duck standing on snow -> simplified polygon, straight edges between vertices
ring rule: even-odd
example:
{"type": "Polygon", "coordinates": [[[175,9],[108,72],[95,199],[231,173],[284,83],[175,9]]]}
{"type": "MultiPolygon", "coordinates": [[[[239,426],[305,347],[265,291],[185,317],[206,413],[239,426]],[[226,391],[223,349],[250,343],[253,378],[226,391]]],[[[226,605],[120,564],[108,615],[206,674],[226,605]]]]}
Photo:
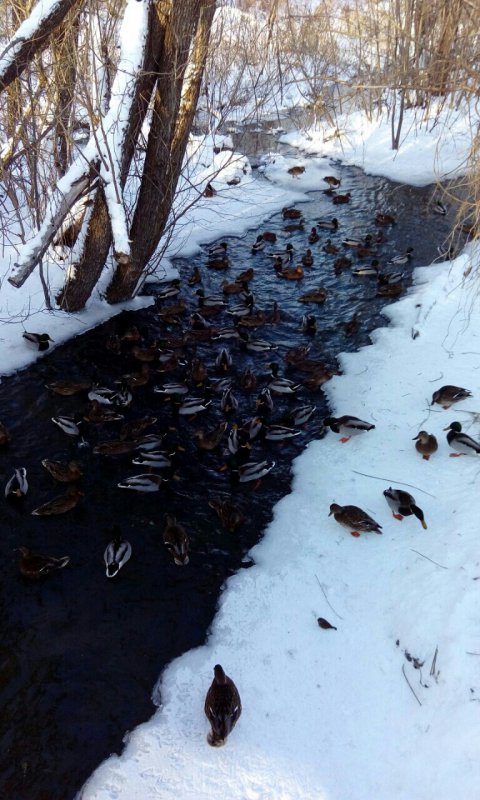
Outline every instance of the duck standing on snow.
{"type": "Polygon", "coordinates": [[[472,396],[471,392],[463,388],[452,385],[445,385],[433,393],[432,398],[431,405],[437,404],[441,405],[444,409],[448,409],[455,403],[472,396]]]}
{"type": "Polygon", "coordinates": [[[438,450],[438,443],[436,438],[433,434],[429,434],[425,431],[420,431],[413,440],[416,441],[415,448],[422,456],[424,460],[429,460],[430,456],[438,450]]]}
{"type": "Polygon", "coordinates": [[[333,514],[336,521],[343,526],[350,530],[352,536],[359,537],[361,532],[374,532],[382,535],[381,526],[360,508],[353,505],[341,506],[333,502],[330,507],[329,517],[333,514]]]}
{"type": "Polygon", "coordinates": [[[239,692],[232,679],[226,675],[221,665],[217,664],[214,668],[214,678],[208,690],[205,701],[205,713],[211,725],[211,731],[206,738],[210,746],[220,746],[224,745],[228,736],[232,731],[242,712],[242,707],[239,692]]]}
{"type": "Polygon", "coordinates": [[[459,421],[452,422],[447,428],[443,430],[449,431],[447,435],[447,441],[450,447],[456,451],[450,454],[450,457],[456,457],[462,455],[475,455],[480,453],[480,444],[468,435],[462,432],[462,427],[459,421]]]}
{"type": "Polygon", "coordinates": [[[132,549],[130,543],[123,538],[120,528],[116,525],[112,531],[114,538],[107,546],[104,553],[104,560],[106,568],[106,576],[110,578],[114,577],[124,565],[131,558],[132,549]]]}
{"type": "Polygon", "coordinates": [[[55,341],[46,333],[34,333],[25,331],[22,335],[25,340],[35,349],[41,352],[46,351],[49,347],[50,342],[55,341]]]}
{"type": "Polygon", "coordinates": [[[416,505],[414,497],[406,491],[390,487],[383,492],[388,505],[392,511],[392,514],[397,520],[402,521],[403,517],[413,515],[417,517],[426,531],[427,525],[425,521],[423,511],[416,505]]]}
{"type": "Polygon", "coordinates": [[[338,418],[330,417],[324,418],[324,425],[329,426],[334,433],[341,434],[340,442],[345,443],[353,436],[374,429],[375,425],[350,415],[344,415],[338,418]]]}

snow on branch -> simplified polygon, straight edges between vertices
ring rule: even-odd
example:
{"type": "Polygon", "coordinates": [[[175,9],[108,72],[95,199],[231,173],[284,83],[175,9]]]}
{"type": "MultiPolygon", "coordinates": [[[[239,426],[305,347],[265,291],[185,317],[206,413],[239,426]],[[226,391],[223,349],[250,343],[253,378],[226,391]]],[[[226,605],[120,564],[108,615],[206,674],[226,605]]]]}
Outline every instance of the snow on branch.
{"type": "Polygon", "coordinates": [[[102,181],[112,228],[114,255],[119,263],[129,262],[130,254],[130,243],[120,178],[120,167],[131,110],[135,95],[135,87],[143,66],[147,38],[150,1],[128,0],[120,32],[120,57],[111,95],[109,109],[80,155],[59,181],[49,200],[49,207],[39,231],[22,249],[8,281],[17,288],[22,286],[44,254],[66,215],[84,193],[92,188],[92,181],[98,176],[102,181]]]}
{"type": "Polygon", "coordinates": [[[25,21],[21,24],[0,55],[0,91],[2,91],[20,75],[36,53],[42,50],[51,34],[75,5],[80,4],[84,0],[40,0],[25,21]]]}

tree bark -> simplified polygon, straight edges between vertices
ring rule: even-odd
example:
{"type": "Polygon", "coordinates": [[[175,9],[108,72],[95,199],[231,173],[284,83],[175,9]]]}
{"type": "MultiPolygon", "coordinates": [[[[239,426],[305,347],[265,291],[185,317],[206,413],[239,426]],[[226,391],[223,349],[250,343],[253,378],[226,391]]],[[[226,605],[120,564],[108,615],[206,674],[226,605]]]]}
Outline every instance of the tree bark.
{"type": "Polygon", "coordinates": [[[49,9],[47,13],[42,14],[40,3],[37,4],[30,15],[18,29],[3,51],[0,55],[0,92],[9,86],[15,79],[19,77],[31,61],[36,53],[40,51],[46,46],[51,35],[72,8],[76,5],[83,4],[83,0],[57,0],[49,9]]]}
{"type": "MultiPolygon", "coordinates": [[[[153,115],[139,197],[130,233],[132,242],[131,261],[127,264],[119,264],[107,292],[107,300],[112,303],[120,302],[132,297],[144,270],[157,247],[168,220],[195,111],[201,85],[201,79],[206,58],[211,26],[215,10],[215,0],[189,0],[183,3],[169,3],[169,16],[165,18],[166,31],[156,90],[153,115]]],[[[163,9],[168,4],[162,3],[163,9]]]]}

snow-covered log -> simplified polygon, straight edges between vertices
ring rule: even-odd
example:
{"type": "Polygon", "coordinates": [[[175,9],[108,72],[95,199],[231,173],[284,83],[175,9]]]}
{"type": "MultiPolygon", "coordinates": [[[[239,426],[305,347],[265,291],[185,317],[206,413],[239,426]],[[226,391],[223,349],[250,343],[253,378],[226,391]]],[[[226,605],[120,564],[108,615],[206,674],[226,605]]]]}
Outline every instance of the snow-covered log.
{"type": "Polygon", "coordinates": [[[20,75],[36,53],[43,49],[52,33],[74,6],[83,4],[83,0],[40,0],[25,21],[21,24],[0,55],[0,91],[2,91],[20,75]]]}

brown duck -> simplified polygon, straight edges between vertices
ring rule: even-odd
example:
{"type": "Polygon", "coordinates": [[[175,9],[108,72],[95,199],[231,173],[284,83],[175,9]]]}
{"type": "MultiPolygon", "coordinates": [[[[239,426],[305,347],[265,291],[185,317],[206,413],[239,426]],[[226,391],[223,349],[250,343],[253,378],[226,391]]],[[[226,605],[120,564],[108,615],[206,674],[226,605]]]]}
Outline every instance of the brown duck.
{"type": "Polygon", "coordinates": [[[63,483],[71,483],[80,480],[83,474],[79,463],[75,461],[66,462],[56,461],[51,461],[45,458],[41,463],[54,479],[56,481],[63,483]]]}
{"type": "Polygon", "coordinates": [[[34,510],[31,513],[36,516],[59,515],[67,512],[76,507],[80,500],[84,496],[84,492],[77,489],[72,489],[64,494],[57,497],[34,510]]]}
{"type": "Polygon", "coordinates": [[[217,664],[214,668],[214,678],[205,698],[205,713],[211,725],[211,731],[206,738],[210,746],[222,746],[233,729],[241,714],[242,708],[239,692],[231,678],[226,675],[221,665],[217,664]]]}
{"type": "Polygon", "coordinates": [[[212,498],[209,502],[209,506],[215,511],[223,528],[231,533],[235,533],[238,528],[244,523],[245,517],[240,508],[228,499],[223,500],[219,498],[212,498]]]}
{"type": "Polygon", "coordinates": [[[429,434],[425,431],[421,430],[413,440],[416,441],[415,447],[417,452],[421,454],[424,460],[429,460],[430,456],[438,450],[438,443],[436,438],[433,434],[429,434]]]}
{"type": "Polygon", "coordinates": [[[350,530],[352,536],[360,537],[360,532],[374,532],[380,534],[382,533],[381,526],[360,508],[353,505],[341,506],[333,502],[330,507],[329,517],[333,514],[336,521],[343,526],[350,530]]]}
{"type": "Polygon", "coordinates": [[[184,527],[176,522],[176,518],[166,513],[165,517],[166,525],[163,534],[163,539],[166,546],[173,558],[176,565],[183,566],[189,564],[189,539],[184,527]]]}
{"type": "Polygon", "coordinates": [[[69,563],[70,557],[66,556],[58,558],[34,553],[26,546],[19,547],[20,557],[18,564],[19,570],[22,576],[31,579],[39,579],[44,577],[55,570],[61,569],[69,563]]]}

